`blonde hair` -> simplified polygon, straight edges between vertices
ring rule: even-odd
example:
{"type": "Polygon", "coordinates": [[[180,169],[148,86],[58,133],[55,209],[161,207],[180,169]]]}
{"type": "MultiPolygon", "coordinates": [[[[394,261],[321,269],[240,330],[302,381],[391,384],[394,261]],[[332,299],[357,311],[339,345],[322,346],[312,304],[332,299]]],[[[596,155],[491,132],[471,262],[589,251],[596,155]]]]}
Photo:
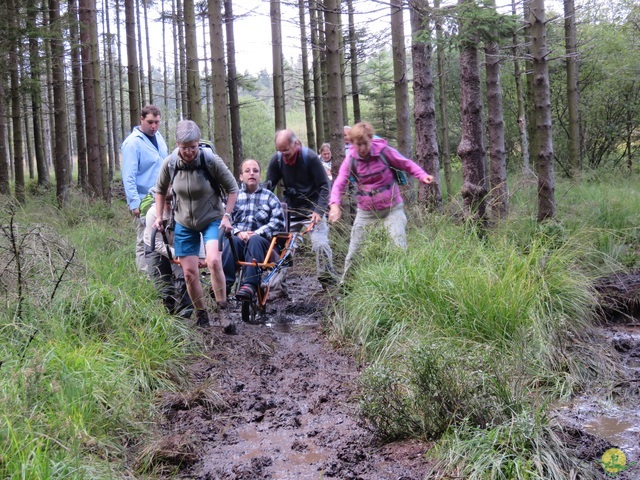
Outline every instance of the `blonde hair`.
{"type": "Polygon", "coordinates": [[[352,143],[360,143],[358,141],[369,140],[373,139],[374,133],[373,127],[370,123],[366,122],[360,122],[353,126],[350,132],[350,138],[352,143]]]}

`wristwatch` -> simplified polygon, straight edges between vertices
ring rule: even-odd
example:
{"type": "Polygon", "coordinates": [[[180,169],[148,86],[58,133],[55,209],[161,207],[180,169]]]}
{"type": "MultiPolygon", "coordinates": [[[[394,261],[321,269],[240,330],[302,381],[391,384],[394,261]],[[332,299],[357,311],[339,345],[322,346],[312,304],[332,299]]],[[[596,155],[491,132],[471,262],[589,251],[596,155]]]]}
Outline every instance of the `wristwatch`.
{"type": "Polygon", "coordinates": [[[222,215],[225,217],[228,217],[230,220],[232,216],[231,213],[226,212],[222,215]]]}

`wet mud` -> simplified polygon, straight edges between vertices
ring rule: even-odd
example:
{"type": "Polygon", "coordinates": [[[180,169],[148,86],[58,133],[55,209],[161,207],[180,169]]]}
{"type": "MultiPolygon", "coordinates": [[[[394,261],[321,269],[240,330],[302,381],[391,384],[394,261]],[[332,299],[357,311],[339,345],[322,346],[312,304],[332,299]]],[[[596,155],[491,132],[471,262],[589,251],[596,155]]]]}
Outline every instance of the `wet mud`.
{"type": "MultiPolygon", "coordinates": [[[[241,322],[239,304],[233,309],[239,332],[236,336],[225,336],[218,325],[203,333],[206,350],[188,369],[190,391],[161,394],[158,399],[161,434],[145,447],[146,461],[165,473],[164,478],[199,479],[322,479],[403,480],[422,479],[431,466],[424,456],[430,445],[415,440],[383,445],[358,414],[358,378],[361,368],[352,352],[342,350],[327,340],[322,323],[330,306],[330,300],[315,280],[292,271],[288,278],[289,297],[270,300],[263,325],[249,325],[241,322]]],[[[568,402],[555,406],[552,413],[562,428],[559,433],[577,458],[597,467],[596,478],[640,479],[640,394],[640,275],[621,275],[601,279],[597,286],[602,302],[602,323],[594,332],[593,339],[617,367],[616,375],[575,396],[568,402]],[[607,474],[600,466],[604,453],[615,447],[625,455],[626,469],[607,474]]]]}
{"type": "Polygon", "coordinates": [[[423,455],[429,445],[414,441],[382,445],[358,415],[358,384],[359,366],[353,355],[330,344],[323,332],[322,323],[329,301],[316,280],[292,272],[288,279],[289,298],[279,298],[269,302],[264,325],[249,325],[241,322],[239,305],[234,310],[234,318],[238,324],[239,335],[225,336],[217,325],[204,334],[206,353],[189,367],[191,392],[163,393],[157,401],[162,413],[161,437],[148,447],[150,463],[166,471],[166,478],[203,479],[386,479],[403,480],[422,479],[427,466],[423,455]]]}

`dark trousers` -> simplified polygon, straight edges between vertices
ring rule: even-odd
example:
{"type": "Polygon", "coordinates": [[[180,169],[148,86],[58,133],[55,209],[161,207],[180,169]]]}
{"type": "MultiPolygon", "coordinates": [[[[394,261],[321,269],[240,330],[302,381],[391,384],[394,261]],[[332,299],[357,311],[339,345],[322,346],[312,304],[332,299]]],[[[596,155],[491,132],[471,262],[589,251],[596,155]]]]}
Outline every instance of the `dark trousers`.
{"type": "Polygon", "coordinates": [[[193,308],[192,302],[188,295],[185,282],[182,276],[176,276],[174,269],[179,267],[173,266],[167,257],[165,257],[158,252],[146,252],[145,256],[147,263],[149,277],[156,288],[162,299],[163,304],[169,313],[187,317],[191,315],[193,308]]]}
{"type": "MultiPolygon", "coordinates": [[[[233,242],[238,256],[238,260],[242,261],[251,262],[255,260],[259,263],[263,262],[270,245],[270,241],[265,238],[258,235],[253,235],[246,244],[236,236],[234,235],[225,241],[222,257],[223,265],[223,269],[225,274],[227,285],[235,283],[236,274],[236,266],[229,242],[233,242]]],[[[258,273],[258,268],[253,266],[246,266],[243,283],[251,284],[256,290],[260,280],[260,276],[258,273]]]]}

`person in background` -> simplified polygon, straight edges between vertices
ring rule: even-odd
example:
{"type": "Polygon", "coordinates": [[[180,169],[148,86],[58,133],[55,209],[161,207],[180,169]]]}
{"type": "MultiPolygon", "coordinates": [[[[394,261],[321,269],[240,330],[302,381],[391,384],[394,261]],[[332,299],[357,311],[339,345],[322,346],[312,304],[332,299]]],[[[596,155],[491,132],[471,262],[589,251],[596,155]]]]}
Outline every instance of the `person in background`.
{"type": "Polygon", "coordinates": [[[195,307],[197,325],[204,327],[209,325],[209,319],[199,273],[199,256],[201,233],[205,244],[206,262],[210,275],[213,294],[217,303],[218,319],[226,334],[236,334],[236,327],[229,314],[226,296],[226,287],[220,252],[218,246],[219,229],[223,228],[227,231],[231,229],[230,217],[237,197],[238,187],[235,179],[223,160],[209,149],[199,147],[201,131],[193,120],[183,120],[176,124],[176,139],[177,147],[164,161],[161,167],[156,186],[156,197],[157,219],[155,225],[160,232],[164,230],[163,215],[166,194],[171,183],[173,191],[175,228],[174,235],[175,256],[179,259],[183,269],[189,295],[195,307]],[[223,204],[222,192],[218,193],[214,187],[213,180],[227,193],[226,204],[223,204]]]}
{"type": "Polygon", "coordinates": [[[158,130],[161,119],[161,113],[158,107],[151,105],[147,105],[141,110],[140,126],[136,126],[122,144],[121,148],[122,158],[122,179],[128,207],[134,219],[136,231],[136,264],[139,271],[147,273],[143,235],[145,227],[139,208],[141,200],[155,184],[163,160],[168,154],[168,149],[164,139],[158,130]]]}
{"type": "Polygon", "coordinates": [[[431,183],[433,178],[415,163],[408,159],[387,144],[386,140],[375,136],[373,126],[365,121],[355,125],[350,132],[352,144],[340,167],[338,175],[334,182],[330,197],[329,221],[333,223],[341,218],[341,199],[350,178],[354,178],[356,182],[357,210],[351,233],[350,242],[345,261],[343,281],[355,255],[363,242],[366,227],[382,221],[396,246],[406,250],[406,217],[400,189],[389,166],[405,171],[425,184],[431,183]]]}
{"type": "Polygon", "coordinates": [[[336,283],[338,278],[333,266],[332,251],[329,242],[329,230],[325,216],[330,188],[330,183],[320,159],[316,153],[304,146],[291,129],[278,131],[275,138],[276,153],[271,158],[267,168],[267,182],[273,190],[281,180],[284,185],[284,199],[287,204],[290,215],[290,231],[299,231],[306,226],[312,225],[313,229],[309,232],[312,248],[316,255],[317,276],[322,286],[326,288],[336,283]]]}
{"type": "Polygon", "coordinates": [[[345,125],[343,128],[343,133],[345,148],[345,154],[348,153],[349,147],[350,149],[351,143],[350,132],[352,128],[351,126],[345,125]]]}
{"type": "Polygon", "coordinates": [[[323,143],[320,148],[319,153],[320,158],[327,174],[329,180],[332,181],[331,167],[332,163],[332,158],[331,147],[329,143],[323,143]]]}
{"type": "MultiPolygon", "coordinates": [[[[229,242],[233,242],[240,261],[252,262],[256,260],[259,264],[264,260],[274,235],[285,230],[285,221],[283,209],[280,201],[275,194],[260,184],[261,174],[260,166],[256,160],[248,159],[241,164],[241,187],[231,217],[233,227],[231,236],[225,242],[223,253],[223,265],[228,291],[235,281],[236,273],[236,266],[229,242]]],[[[242,285],[237,289],[236,298],[241,301],[252,300],[256,294],[260,278],[257,267],[246,266],[242,285]]]]}

